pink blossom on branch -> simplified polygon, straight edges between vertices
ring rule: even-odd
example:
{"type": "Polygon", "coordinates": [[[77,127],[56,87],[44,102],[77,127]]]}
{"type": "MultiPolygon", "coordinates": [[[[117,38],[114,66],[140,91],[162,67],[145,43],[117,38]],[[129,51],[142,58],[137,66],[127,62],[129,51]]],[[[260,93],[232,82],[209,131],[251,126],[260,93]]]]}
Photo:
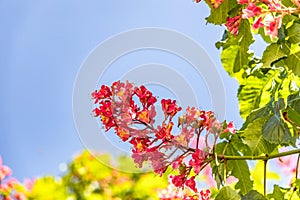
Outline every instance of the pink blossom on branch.
{"type": "Polygon", "coordinates": [[[8,167],[9,166],[3,165],[1,155],[0,157],[0,182],[6,177],[11,175],[12,174],[12,170],[8,167]]]}
{"type": "Polygon", "coordinates": [[[101,89],[91,95],[95,100],[96,107],[93,111],[95,117],[100,118],[106,130],[113,129],[123,142],[128,141],[132,146],[132,157],[135,163],[141,168],[146,161],[150,164],[155,172],[161,176],[166,171],[169,166],[173,168],[175,175],[170,178],[173,185],[184,190],[188,188],[196,194],[191,196],[186,196],[186,199],[194,199],[200,197],[206,199],[206,193],[201,194],[197,192],[195,178],[210,162],[208,158],[212,152],[213,146],[208,146],[207,135],[213,135],[214,144],[220,135],[226,132],[235,133],[235,129],[233,123],[219,122],[212,111],[206,111],[188,107],[185,114],[178,118],[178,123],[179,133],[174,133],[174,125],[173,118],[182,108],[177,104],[175,100],[167,99],[161,99],[162,110],[166,118],[158,125],[154,125],[156,114],[156,107],[157,99],[153,95],[145,86],[135,87],[129,82],[124,83],[117,81],[110,87],[101,85],[101,89]],[[191,144],[196,138],[196,145],[191,144]],[[190,174],[193,170],[196,174],[190,174]],[[205,138],[201,142],[200,138],[205,138]]]}
{"type": "Polygon", "coordinates": [[[242,10],[242,18],[247,19],[257,16],[261,15],[262,13],[262,8],[257,6],[257,5],[253,3],[249,3],[246,7],[246,8],[242,10]]]}
{"type": "Polygon", "coordinates": [[[278,30],[281,26],[282,22],[282,18],[280,17],[274,17],[271,15],[267,15],[264,20],[265,30],[266,34],[271,36],[272,39],[276,37],[277,37],[278,33],[278,30]]]}
{"type": "Polygon", "coordinates": [[[166,117],[168,116],[172,117],[176,115],[177,113],[177,112],[181,111],[182,108],[180,107],[176,104],[176,100],[171,101],[173,100],[170,99],[166,100],[167,99],[162,99],[161,102],[162,108],[164,113],[166,117]]]}
{"type": "Polygon", "coordinates": [[[242,4],[240,5],[244,4],[247,4],[253,1],[251,0],[238,0],[238,4],[242,4]]]}
{"type": "Polygon", "coordinates": [[[235,35],[239,34],[238,33],[238,31],[242,18],[239,14],[238,16],[230,17],[228,17],[225,25],[228,29],[230,33],[231,33],[235,35]]]}
{"type": "Polygon", "coordinates": [[[234,134],[236,133],[236,129],[232,121],[230,121],[227,126],[225,130],[224,131],[224,132],[228,132],[234,134]]]}

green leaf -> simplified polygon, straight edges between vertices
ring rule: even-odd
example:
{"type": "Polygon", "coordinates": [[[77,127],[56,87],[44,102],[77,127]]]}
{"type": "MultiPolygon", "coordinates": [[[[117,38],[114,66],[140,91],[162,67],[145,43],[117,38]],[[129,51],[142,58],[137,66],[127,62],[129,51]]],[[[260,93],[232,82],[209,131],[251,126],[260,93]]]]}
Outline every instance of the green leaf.
{"type": "Polygon", "coordinates": [[[251,30],[251,26],[248,20],[244,19],[243,19],[240,24],[239,28],[239,32],[237,36],[238,41],[241,51],[241,53],[245,53],[248,52],[249,48],[249,47],[254,41],[253,36],[251,30]]]}
{"type": "Polygon", "coordinates": [[[230,140],[233,147],[244,155],[249,155],[251,154],[251,150],[247,144],[245,144],[243,140],[236,134],[234,136],[233,134],[230,140]]]}
{"type": "Polygon", "coordinates": [[[262,60],[263,66],[265,67],[269,67],[273,65],[271,64],[286,56],[285,52],[284,52],[279,44],[273,43],[268,46],[263,53],[262,60]]]}
{"type": "Polygon", "coordinates": [[[288,106],[289,106],[295,110],[296,112],[300,113],[300,92],[296,92],[298,93],[291,94],[288,98],[287,102],[288,106]]]}
{"type": "Polygon", "coordinates": [[[264,196],[255,190],[251,190],[249,193],[242,197],[242,200],[267,200],[264,196]]]}
{"type": "MultiPolygon", "coordinates": [[[[286,6],[293,7],[294,5],[294,3],[290,0],[282,0],[282,4],[286,6]]],[[[289,16],[288,14],[287,16],[289,16]]]]}
{"type": "Polygon", "coordinates": [[[280,187],[278,185],[274,185],[273,193],[271,194],[269,194],[267,195],[268,199],[280,200],[284,200],[284,195],[286,194],[282,192],[280,187]]]}
{"type": "Polygon", "coordinates": [[[274,78],[279,75],[279,71],[277,70],[268,70],[270,71],[266,74],[259,72],[257,72],[248,77],[245,81],[240,87],[238,93],[238,95],[240,111],[242,118],[246,119],[247,116],[254,110],[266,105],[271,99],[272,93],[272,86],[274,78]]]}
{"type": "Polygon", "coordinates": [[[300,125],[300,98],[299,93],[295,93],[297,94],[293,94],[288,97],[288,105],[286,110],[285,111],[287,114],[287,116],[286,116],[292,125],[299,127],[300,125]]]}
{"type": "Polygon", "coordinates": [[[221,55],[221,60],[223,65],[225,69],[229,74],[229,75],[235,77],[238,81],[239,79],[239,75],[240,74],[236,73],[242,71],[240,70],[247,67],[250,61],[250,59],[252,55],[248,52],[249,48],[249,46],[254,42],[253,38],[248,20],[242,20],[239,29],[239,34],[236,36],[231,35],[227,36],[227,39],[221,43],[218,44],[218,47],[222,46],[223,48],[221,55]]]}
{"type": "Polygon", "coordinates": [[[225,0],[221,3],[219,7],[215,9],[212,5],[211,2],[212,1],[206,0],[206,3],[210,6],[211,10],[210,16],[206,18],[207,22],[210,23],[218,25],[225,23],[228,16],[229,11],[236,7],[237,6],[239,6],[236,0],[225,0]]]}
{"type": "Polygon", "coordinates": [[[287,125],[282,119],[280,115],[274,114],[276,115],[271,116],[269,120],[265,123],[262,130],[263,134],[265,140],[273,144],[289,144],[293,143],[293,139],[289,129],[287,125]]]}
{"type": "Polygon", "coordinates": [[[299,76],[300,76],[300,52],[297,53],[293,54],[292,54],[287,57],[284,61],[287,67],[295,74],[299,76]]]}
{"type": "Polygon", "coordinates": [[[270,102],[266,105],[258,109],[252,111],[248,117],[247,117],[245,122],[240,130],[242,131],[246,129],[250,123],[251,123],[255,122],[253,121],[259,118],[263,118],[268,116],[272,114],[273,110],[273,97],[270,102]]]}
{"type": "MultiPolygon", "coordinates": [[[[240,189],[241,194],[245,194],[249,192],[253,187],[253,181],[251,181],[250,177],[250,173],[248,165],[246,161],[244,160],[229,160],[228,159],[227,164],[230,168],[231,165],[232,167],[231,175],[239,179],[235,186],[236,189],[240,189]]],[[[226,155],[240,156],[240,155],[236,149],[230,144],[229,144],[226,150],[226,155]]]]}
{"type": "Polygon", "coordinates": [[[296,44],[300,42],[300,24],[298,23],[293,23],[293,25],[287,29],[287,35],[286,37],[290,43],[292,43],[296,44]]]}
{"type": "Polygon", "coordinates": [[[216,200],[241,200],[241,198],[237,192],[229,187],[223,187],[217,195],[215,199],[216,200]]]}
{"type": "Polygon", "coordinates": [[[270,154],[276,147],[276,145],[272,144],[264,139],[263,135],[262,134],[262,128],[264,124],[266,121],[266,117],[264,118],[259,118],[255,120],[251,123],[250,122],[248,126],[245,130],[242,136],[244,137],[244,139],[245,143],[249,146],[252,152],[252,155],[257,156],[255,155],[266,154],[270,154]]]}
{"type": "Polygon", "coordinates": [[[293,125],[300,126],[300,113],[295,111],[294,109],[289,106],[288,107],[286,111],[287,113],[287,118],[295,124],[293,125]]]}
{"type": "MultiPolygon", "coordinates": [[[[229,176],[229,172],[233,169],[231,165],[227,165],[226,168],[226,177],[224,177],[224,163],[220,162],[217,160],[213,160],[210,164],[210,165],[212,169],[212,173],[217,184],[217,186],[219,189],[221,185],[224,185],[224,179],[225,179],[229,176]]],[[[229,144],[228,142],[223,142],[216,144],[215,149],[215,153],[218,154],[225,154],[226,152],[226,150],[229,144]]]]}
{"type": "MultiPolygon", "coordinates": [[[[243,65],[243,62],[246,60],[248,60],[246,55],[246,59],[241,57],[245,57],[245,55],[240,54],[240,49],[239,45],[233,45],[229,47],[222,50],[221,55],[221,59],[223,66],[228,73],[229,75],[234,77],[236,72],[240,71],[243,65]]],[[[244,64],[248,64],[246,63],[244,63],[244,64]]]]}

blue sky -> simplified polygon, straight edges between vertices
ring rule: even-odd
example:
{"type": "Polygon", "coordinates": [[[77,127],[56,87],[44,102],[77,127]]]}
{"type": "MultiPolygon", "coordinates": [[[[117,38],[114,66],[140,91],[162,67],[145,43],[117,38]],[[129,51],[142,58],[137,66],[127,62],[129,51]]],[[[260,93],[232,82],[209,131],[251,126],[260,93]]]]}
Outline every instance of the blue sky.
{"type": "Polygon", "coordinates": [[[0,62],[1,66],[0,81],[1,94],[0,131],[0,154],[3,158],[4,162],[12,168],[16,177],[21,178],[38,176],[48,174],[59,174],[58,167],[60,163],[69,161],[75,153],[80,151],[84,148],[76,132],[72,110],[72,99],[73,85],[81,65],[90,52],[101,42],[118,33],[137,28],[150,27],[166,28],[180,32],[190,37],[202,46],[213,60],[222,77],[226,92],[226,119],[235,121],[239,126],[242,122],[239,117],[236,96],[237,86],[235,80],[230,78],[222,69],[219,59],[219,51],[214,47],[214,43],[221,38],[224,28],[206,24],[204,19],[208,14],[208,9],[204,3],[197,4],[190,0],[174,0],[162,1],[158,0],[146,1],[135,0],[125,1],[101,1],[91,0],[87,1],[71,0],[62,1],[54,0],[35,1],[31,0],[24,1],[4,0],[0,2],[0,22],[1,26],[0,39],[0,62]]]}

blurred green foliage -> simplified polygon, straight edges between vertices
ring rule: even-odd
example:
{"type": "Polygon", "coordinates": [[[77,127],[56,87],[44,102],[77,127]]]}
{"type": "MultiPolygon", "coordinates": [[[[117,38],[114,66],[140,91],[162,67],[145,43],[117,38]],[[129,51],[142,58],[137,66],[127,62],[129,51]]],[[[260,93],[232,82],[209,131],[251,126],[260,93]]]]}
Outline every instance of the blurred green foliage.
{"type": "Polygon", "coordinates": [[[152,200],[158,199],[158,192],[167,187],[167,177],[160,177],[151,172],[130,173],[125,171],[135,168],[134,164],[130,158],[122,157],[119,158],[119,164],[113,167],[104,165],[101,160],[110,161],[110,156],[106,154],[91,154],[87,151],[84,151],[83,153],[74,158],[74,160],[69,164],[66,173],[61,177],[56,177],[48,176],[39,178],[36,180],[30,193],[28,199],[40,200],[55,200],[59,199],[76,200],[143,200],[147,199],[152,200]]]}

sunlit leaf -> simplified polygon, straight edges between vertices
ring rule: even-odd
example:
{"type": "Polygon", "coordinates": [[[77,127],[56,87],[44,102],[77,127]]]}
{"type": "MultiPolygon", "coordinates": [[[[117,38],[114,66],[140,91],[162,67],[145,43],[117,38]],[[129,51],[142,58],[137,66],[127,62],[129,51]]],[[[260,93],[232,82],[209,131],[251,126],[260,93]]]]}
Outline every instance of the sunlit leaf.
{"type": "Polygon", "coordinates": [[[217,195],[215,199],[216,200],[241,200],[241,198],[237,192],[229,187],[223,187],[217,195]]]}
{"type": "Polygon", "coordinates": [[[260,193],[254,190],[252,190],[244,196],[243,195],[242,200],[267,200],[267,198],[265,197],[260,193]]]}

